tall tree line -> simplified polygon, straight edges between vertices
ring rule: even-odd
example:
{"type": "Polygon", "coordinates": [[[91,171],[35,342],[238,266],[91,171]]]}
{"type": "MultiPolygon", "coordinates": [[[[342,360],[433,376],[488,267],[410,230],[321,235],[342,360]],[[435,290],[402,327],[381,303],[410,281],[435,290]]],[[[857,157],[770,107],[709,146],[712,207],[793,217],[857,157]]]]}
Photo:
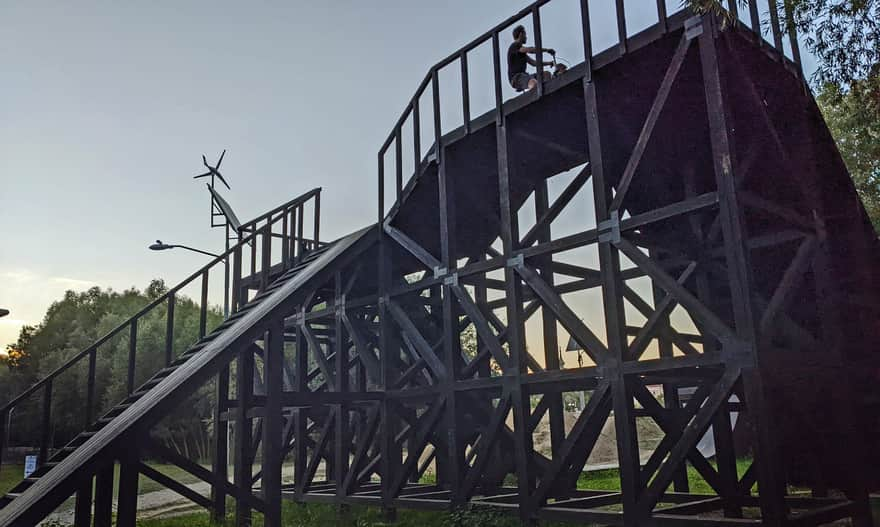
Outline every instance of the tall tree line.
{"type": "MultiPolygon", "coordinates": [[[[880,230],[880,0],[776,0],[784,26],[798,30],[808,51],[818,60],[817,68],[810,79],[820,107],[875,228],[880,230]]],[[[683,0],[686,4],[698,12],[717,12],[723,17],[730,16],[724,8],[728,0],[683,0]]],[[[744,8],[748,0],[737,0],[744,8]]]]}
{"type": "MultiPolygon", "coordinates": [[[[149,303],[165,294],[167,288],[162,280],[154,280],[143,291],[133,288],[121,292],[95,287],[80,293],[70,291],[51,305],[40,325],[23,327],[16,342],[7,346],[7,357],[0,362],[0,404],[4,404],[75,356],[149,303]]],[[[88,370],[88,360],[84,359],[53,380],[51,437],[53,446],[60,447],[84,429],[88,370]]],[[[165,419],[154,429],[154,433],[169,446],[194,457],[207,456],[210,409],[210,392],[207,387],[188,404],[165,419]]],[[[123,332],[100,347],[96,355],[96,388],[97,416],[126,398],[129,345],[127,330],[123,332]]],[[[160,305],[138,321],[136,386],[164,366],[167,310],[166,305],[160,305]]],[[[42,391],[40,389],[16,408],[11,418],[10,444],[14,446],[35,446],[41,432],[42,391]]],[[[181,353],[198,340],[200,311],[198,303],[184,296],[177,296],[175,305],[173,349],[175,354],[181,353]]],[[[220,309],[212,308],[208,310],[208,328],[216,327],[222,320],[220,309]]]]}

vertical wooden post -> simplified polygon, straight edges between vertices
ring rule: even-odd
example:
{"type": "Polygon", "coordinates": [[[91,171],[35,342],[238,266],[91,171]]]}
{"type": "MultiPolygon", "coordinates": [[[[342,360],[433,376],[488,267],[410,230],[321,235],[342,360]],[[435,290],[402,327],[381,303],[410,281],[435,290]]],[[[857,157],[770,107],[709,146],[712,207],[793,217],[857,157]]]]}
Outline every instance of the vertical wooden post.
{"type": "MultiPolygon", "coordinates": [[[[248,413],[252,406],[254,362],[253,354],[249,346],[243,346],[238,355],[236,375],[237,393],[237,402],[235,426],[235,457],[234,478],[236,487],[243,493],[252,493],[252,461],[251,456],[252,428],[248,413]]],[[[242,499],[236,499],[235,523],[236,527],[250,527],[252,518],[252,512],[248,502],[242,499]]]]}
{"type": "Polygon", "coordinates": [[[261,487],[266,508],[264,515],[264,526],[269,527],[281,527],[281,474],[283,457],[282,452],[282,404],[284,353],[284,319],[279,317],[270,327],[264,338],[264,374],[266,395],[263,422],[261,487]]]}
{"type": "Polygon", "coordinates": [[[120,469],[117,504],[117,527],[135,527],[136,523],[136,519],[138,496],[138,481],[139,477],[138,462],[138,456],[136,448],[126,452],[120,462],[120,469]]]}
{"type": "MultiPolygon", "coordinates": [[[[609,230],[612,234],[609,239],[600,239],[598,246],[604,310],[606,324],[608,353],[605,366],[611,385],[620,474],[624,520],[624,525],[636,525],[641,517],[637,500],[640,493],[640,475],[639,452],[635,434],[635,421],[632,395],[622,370],[628,346],[620,273],[619,253],[613,245],[615,241],[613,235],[618,219],[618,212],[607,209],[612,200],[612,189],[605,179],[602,146],[602,128],[599,119],[599,105],[595,82],[585,80],[584,87],[590,164],[591,164],[596,221],[601,230],[609,230]]],[[[622,16],[623,4],[618,2],[619,16],[622,16]]]]}
{"type": "MultiPolygon", "coordinates": [[[[306,444],[307,430],[308,408],[304,407],[294,408],[294,480],[296,492],[295,499],[300,501],[302,497],[300,490],[305,488],[308,462],[306,444]]],[[[299,324],[296,325],[296,343],[294,375],[294,391],[301,393],[308,391],[307,381],[308,371],[308,343],[299,324]]],[[[303,306],[303,310],[308,306],[303,306]]],[[[301,315],[305,314],[301,311],[301,315]]]]}
{"type": "MultiPolygon", "coordinates": [[[[228,420],[224,414],[228,414],[228,403],[230,376],[230,369],[228,365],[218,373],[215,389],[215,403],[213,411],[214,434],[213,443],[212,472],[217,481],[228,481],[228,420]]],[[[226,493],[222,485],[213,484],[211,488],[211,499],[213,503],[212,518],[215,522],[224,521],[226,514],[226,493]]]]}
{"type": "Polygon", "coordinates": [[[515,271],[516,262],[512,253],[517,248],[519,239],[518,218],[511,199],[511,178],[508,154],[508,141],[506,124],[500,106],[496,110],[498,117],[496,121],[496,137],[501,219],[501,237],[503,244],[503,253],[507,263],[504,269],[508,344],[510,352],[511,366],[503,375],[509,379],[510,393],[514,419],[514,454],[517,475],[519,512],[522,520],[531,521],[532,515],[530,495],[534,487],[534,472],[530,467],[533,448],[532,436],[529,431],[528,420],[530,413],[529,394],[527,388],[523,386],[522,375],[526,373],[527,366],[524,336],[524,322],[522,310],[522,281],[515,271]]]}
{"type": "MultiPolygon", "coordinates": [[[[560,370],[559,349],[556,319],[548,309],[542,309],[542,323],[545,367],[549,371],[560,370]]],[[[557,452],[565,437],[563,402],[561,391],[543,394],[549,402],[548,411],[549,415],[551,446],[553,452],[557,452]]],[[[538,184],[535,190],[535,208],[536,218],[541,218],[549,208],[549,196],[547,179],[538,184]]],[[[554,287],[553,258],[552,254],[547,254],[535,259],[542,278],[550,287],[554,287]]],[[[538,243],[551,242],[551,226],[548,224],[539,231],[538,243]]]]}
{"type": "MultiPolygon", "coordinates": [[[[349,365],[348,338],[345,331],[343,318],[345,306],[344,288],[341,271],[336,271],[334,278],[334,302],[335,312],[333,328],[334,332],[334,352],[335,392],[342,393],[349,391],[349,365]]],[[[341,499],[347,494],[344,484],[349,467],[350,437],[348,404],[337,404],[335,411],[334,452],[333,477],[335,481],[337,497],[341,499]]],[[[340,515],[346,511],[339,509],[340,515]]]]}
{"type": "MultiPolygon", "coordinates": [[[[438,194],[441,256],[442,273],[446,275],[442,287],[442,308],[443,360],[447,376],[440,382],[445,399],[443,426],[447,448],[444,456],[436,456],[437,466],[445,465],[444,474],[446,481],[453,490],[461,487],[464,462],[464,450],[458,430],[458,409],[455,387],[456,377],[461,368],[459,317],[459,310],[452,287],[457,281],[457,240],[455,178],[447,171],[446,152],[442,145],[437,148],[439,190],[438,194]]],[[[454,491],[452,495],[453,506],[463,505],[461,494],[454,491]]]]}
{"type": "Polygon", "coordinates": [[[95,527],[111,527],[112,519],[113,484],[114,480],[114,463],[109,463],[108,465],[100,469],[97,474],[95,484],[94,526],[95,527]]]}
{"type": "Polygon", "coordinates": [[[710,137],[720,209],[719,213],[724,241],[725,256],[737,335],[748,349],[738,350],[726,345],[721,348],[726,362],[736,360],[734,355],[747,355],[752,362],[744,366],[743,383],[747,406],[753,415],[757,432],[755,440],[755,462],[758,468],[758,480],[763,521],[768,524],[777,525],[785,522],[787,510],[784,500],[785,490],[784,476],[778,455],[773,423],[768,422],[762,379],[758,365],[761,357],[756,347],[758,341],[751,299],[748,254],[745,242],[748,238],[741,218],[734,172],[734,150],[728,130],[728,111],[724,95],[723,74],[717,53],[715,33],[711,18],[704,17],[704,32],[698,37],[709,121],[710,137]]]}
{"type": "Polygon", "coordinates": [[[74,514],[74,526],[90,526],[92,523],[92,516],[93,482],[94,478],[90,477],[87,482],[78,489],[76,493],[75,509],[74,514]]]}

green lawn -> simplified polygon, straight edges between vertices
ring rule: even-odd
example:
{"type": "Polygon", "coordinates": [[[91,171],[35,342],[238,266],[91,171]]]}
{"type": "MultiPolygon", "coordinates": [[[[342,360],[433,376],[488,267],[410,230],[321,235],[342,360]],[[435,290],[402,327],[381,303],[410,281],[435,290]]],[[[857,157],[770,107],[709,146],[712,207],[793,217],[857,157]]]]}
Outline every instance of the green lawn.
{"type": "MultiPolygon", "coordinates": [[[[453,525],[469,526],[476,525],[487,527],[511,527],[520,525],[517,518],[491,510],[473,508],[463,512],[455,513],[404,510],[398,511],[398,518],[394,525],[400,527],[437,527],[453,525]]],[[[315,504],[301,505],[285,502],[283,511],[284,519],[283,524],[298,527],[319,527],[339,524],[336,508],[332,506],[315,504]]],[[[578,488],[586,489],[614,491],[620,488],[618,469],[606,469],[582,474],[578,481],[578,488]]],[[[138,523],[139,527],[212,527],[207,514],[202,513],[161,520],[145,520],[138,523]]],[[[359,527],[376,527],[387,525],[383,520],[378,509],[370,508],[351,507],[350,524],[359,527]]],[[[713,494],[712,490],[693,468],[689,467],[688,473],[691,492],[713,494]]],[[[738,461],[738,472],[740,476],[744,473],[751,460],[744,459],[738,461]]],[[[259,514],[255,514],[254,527],[262,526],[262,520],[259,514]]],[[[544,522],[541,526],[562,526],[567,524],[544,522]]],[[[433,482],[431,477],[425,477],[423,483],[433,482]]]]}
{"type": "Polygon", "coordinates": [[[23,474],[24,466],[16,464],[4,464],[0,469],[0,494],[5,494],[23,479],[23,474]]]}
{"type": "MultiPolygon", "coordinates": [[[[0,494],[5,494],[23,479],[23,465],[4,465],[0,469],[0,494]]],[[[185,484],[190,484],[199,481],[198,479],[174,465],[169,465],[148,463],[154,468],[164,473],[174,479],[185,484]]],[[[148,478],[141,476],[139,482],[139,494],[158,491],[166,488],[148,478]]],[[[118,464],[116,467],[117,477],[114,478],[115,485],[118,485],[118,464]]]]}

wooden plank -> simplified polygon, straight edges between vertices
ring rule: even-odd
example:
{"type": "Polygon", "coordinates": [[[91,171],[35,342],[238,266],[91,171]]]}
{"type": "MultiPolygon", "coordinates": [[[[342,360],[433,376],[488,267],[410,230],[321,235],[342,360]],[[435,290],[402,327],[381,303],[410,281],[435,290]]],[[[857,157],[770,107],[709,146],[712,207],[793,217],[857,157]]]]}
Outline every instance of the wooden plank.
{"type": "Polygon", "coordinates": [[[608,210],[619,210],[621,206],[653,132],[655,126],[665,105],[667,99],[690,47],[691,41],[685,33],[681,39],[664,76],[642,128],[617,187],[617,191],[610,205],[608,210]]]}

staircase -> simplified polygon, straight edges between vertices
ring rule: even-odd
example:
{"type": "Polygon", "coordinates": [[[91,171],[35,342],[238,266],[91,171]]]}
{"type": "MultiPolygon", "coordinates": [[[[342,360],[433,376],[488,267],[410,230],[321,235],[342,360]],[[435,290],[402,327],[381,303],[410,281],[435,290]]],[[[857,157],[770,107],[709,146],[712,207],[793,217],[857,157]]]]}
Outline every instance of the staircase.
{"type": "Polygon", "coordinates": [[[133,393],[94,422],[92,426],[82,432],[62,448],[58,450],[29,477],[23,480],[4,496],[0,497],[0,511],[46,476],[58,465],[73,454],[76,450],[98,434],[151,391],[180,369],[212,342],[236,325],[241,320],[254,311],[277,291],[298,276],[322,255],[326,253],[332,248],[334,244],[327,244],[311,252],[299,263],[285,272],[268,287],[228,318],[209,334],[202,338],[182,354],[168,366],[157,372],[133,393]]]}
{"type": "MultiPolygon", "coordinates": [[[[233,314],[131,392],[126,398],[106,412],[62,448],[53,451],[46,443],[40,448],[48,454],[35,472],[0,498],[0,526],[34,525],[90,480],[98,470],[114,460],[129,441],[134,441],[173,406],[181,401],[235,357],[245,337],[257,334],[278,309],[309,280],[321,275],[324,268],[348,252],[372,230],[366,228],[333,243],[319,243],[309,240],[294,236],[293,223],[287,224],[311,193],[288,203],[286,209],[246,224],[238,244],[145,308],[42,381],[0,409],[0,418],[31,394],[43,389],[51,402],[51,380],[88,356],[93,363],[98,346],[157,307],[172,300],[177,291],[198,277],[207,280],[209,270],[228,257],[233,261],[233,314]],[[250,276],[239,276],[248,251],[252,251],[250,276]],[[272,259],[271,240],[282,237],[283,250],[272,259]],[[249,291],[257,292],[248,300],[249,291]]],[[[203,283],[203,321],[206,308],[207,281],[203,283]]],[[[89,390],[94,390],[93,368],[89,390]]],[[[134,339],[132,349],[137,350],[134,339]]]]}

